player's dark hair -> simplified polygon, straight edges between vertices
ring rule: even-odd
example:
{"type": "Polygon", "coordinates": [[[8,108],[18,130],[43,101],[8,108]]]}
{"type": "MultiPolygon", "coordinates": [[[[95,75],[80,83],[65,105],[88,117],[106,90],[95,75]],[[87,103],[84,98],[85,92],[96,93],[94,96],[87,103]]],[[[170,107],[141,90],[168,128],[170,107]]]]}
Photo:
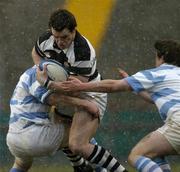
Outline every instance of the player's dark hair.
{"type": "Polygon", "coordinates": [[[180,66],[180,43],[174,40],[159,40],[155,42],[154,46],[157,51],[157,56],[160,58],[164,57],[163,58],[165,63],[172,64],[178,66],[180,66]]]}
{"type": "Polygon", "coordinates": [[[65,9],[58,9],[52,13],[49,19],[49,28],[53,27],[52,28],[57,31],[61,31],[66,28],[71,32],[74,30],[77,25],[76,19],[75,18],[73,14],[67,10],[65,9]]]}

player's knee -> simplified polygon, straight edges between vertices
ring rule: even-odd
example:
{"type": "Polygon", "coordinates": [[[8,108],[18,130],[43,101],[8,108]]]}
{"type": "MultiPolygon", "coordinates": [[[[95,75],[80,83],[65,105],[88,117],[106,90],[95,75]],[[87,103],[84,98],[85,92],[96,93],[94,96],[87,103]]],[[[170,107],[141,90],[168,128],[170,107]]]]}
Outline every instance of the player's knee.
{"type": "Polygon", "coordinates": [[[92,102],[88,102],[87,105],[87,107],[88,111],[96,117],[99,117],[100,113],[100,111],[96,104],[92,102]]]}
{"type": "Polygon", "coordinates": [[[74,139],[70,139],[69,142],[69,146],[70,150],[74,153],[72,154],[76,154],[83,155],[84,154],[84,150],[86,150],[86,143],[84,143],[80,141],[79,142],[76,138],[76,140],[74,139]]]}
{"type": "Polygon", "coordinates": [[[131,152],[128,156],[128,163],[133,166],[134,164],[134,157],[132,153],[131,152]]]}
{"type": "Polygon", "coordinates": [[[159,155],[155,152],[150,151],[147,149],[141,149],[136,147],[132,149],[128,157],[128,163],[133,166],[138,158],[141,156],[144,156],[152,159],[153,158],[154,158],[159,155]]]}
{"type": "Polygon", "coordinates": [[[135,162],[138,157],[142,155],[140,151],[138,149],[134,148],[133,148],[130,153],[128,157],[128,163],[133,166],[134,166],[135,162]]]}
{"type": "Polygon", "coordinates": [[[32,162],[31,161],[27,162],[26,163],[18,160],[16,160],[14,164],[14,167],[20,169],[24,171],[28,171],[30,168],[32,164],[32,162]]]}
{"type": "Polygon", "coordinates": [[[75,142],[69,142],[69,146],[70,150],[74,153],[72,154],[79,154],[80,156],[81,152],[81,148],[82,148],[81,144],[78,144],[78,143],[74,141],[75,142]]]}

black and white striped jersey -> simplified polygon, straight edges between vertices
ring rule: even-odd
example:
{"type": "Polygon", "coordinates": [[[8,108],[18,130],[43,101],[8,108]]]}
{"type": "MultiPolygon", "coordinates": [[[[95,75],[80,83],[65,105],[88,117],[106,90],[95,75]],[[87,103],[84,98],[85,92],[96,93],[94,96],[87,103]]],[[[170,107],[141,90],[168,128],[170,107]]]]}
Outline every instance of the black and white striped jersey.
{"type": "Polygon", "coordinates": [[[51,32],[47,31],[41,35],[38,39],[35,45],[35,49],[38,54],[43,58],[48,59],[53,59],[67,66],[68,63],[68,69],[71,74],[75,74],[89,77],[89,81],[94,79],[99,75],[97,70],[96,67],[96,56],[95,51],[93,47],[89,41],[77,31],[76,30],[76,35],[74,40],[71,44],[69,48],[64,50],[59,49],[57,45],[51,32]]]}

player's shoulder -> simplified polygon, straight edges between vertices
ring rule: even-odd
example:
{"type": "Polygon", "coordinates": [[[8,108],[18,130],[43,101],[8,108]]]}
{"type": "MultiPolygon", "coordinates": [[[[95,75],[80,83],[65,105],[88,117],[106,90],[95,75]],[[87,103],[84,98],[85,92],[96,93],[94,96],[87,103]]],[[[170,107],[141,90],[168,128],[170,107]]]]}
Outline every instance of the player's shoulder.
{"type": "Polygon", "coordinates": [[[34,74],[32,73],[36,73],[36,69],[37,69],[36,65],[35,65],[31,67],[27,69],[26,69],[24,73],[28,74],[29,75],[34,74]]]}
{"type": "Polygon", "coordinates": [[[91,54],[91,49],[93,49],[92,45],[91,47],[90,44],[85,37],[84,37],[77,31],[76,30],[76,35],[74,41],[74,49],[76,60],[77,61],[86,60],[90,60],[91,54]]]}
{"type": "Polygon", "coordinates": [[[31,83],[35,82],[36,78],[36,68],[34,67],[32,67],[28,69],[23,72],[20,77],[18,84],[23,85],[23,87],[28,87],[26,86],[33,84],[31,83]]]}
{"type": "Polygon", "coordinates": [[[36,66],[34,65],[33,67],[29,68],[26,70],[25,71],[21,76],[21,78],[26,78],[27,80],[27,78],[31,79],[36,77],[36,66]]]}
{"type": "Polygon", "coordinates": [[[44,32],[39,36],[39,44],[40,44],[45,41],[49,39],[52,35],[51,31],[49,30],[48,30],[44,32]]]}

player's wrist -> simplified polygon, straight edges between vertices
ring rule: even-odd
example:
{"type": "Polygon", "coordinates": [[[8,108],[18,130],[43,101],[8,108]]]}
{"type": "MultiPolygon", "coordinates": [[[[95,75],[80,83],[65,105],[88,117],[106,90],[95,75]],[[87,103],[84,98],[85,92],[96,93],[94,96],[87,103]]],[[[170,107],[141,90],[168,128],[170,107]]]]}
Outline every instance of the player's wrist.
{"type": "Polygon", "coordinates": [[[88,83],[81,83],[78,89],[80,89],[77,91],[86,91],[87,87],[88,87],[88,83]]]}
{"type": "Polygon", "coordinates": [[[50,86],[52,81],[48,76],[47,78],[44,82],[43,86],[48,89],[49,89],[50,86]]]}
{"type": "Polygon", "coordinates": [[[51,79],[48,83],[46,88],[49,89],[50,89],[51,85],[53,81],[51,79]]]}

